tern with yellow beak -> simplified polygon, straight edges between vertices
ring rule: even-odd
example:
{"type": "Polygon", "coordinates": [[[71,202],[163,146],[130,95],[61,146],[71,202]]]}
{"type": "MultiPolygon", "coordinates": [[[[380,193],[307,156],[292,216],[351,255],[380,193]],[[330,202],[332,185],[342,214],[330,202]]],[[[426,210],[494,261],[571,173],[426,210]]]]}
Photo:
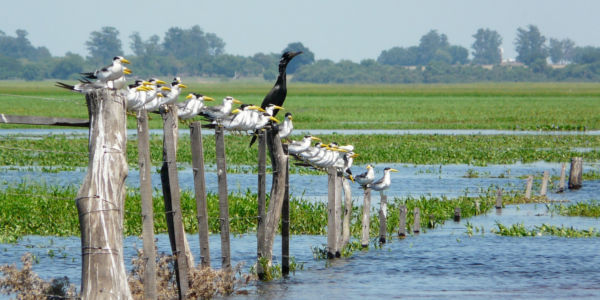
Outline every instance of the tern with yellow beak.
{"type": "Polygon", "coordinates": [[[382,191],[388,189],[391,184],[391,179],[390,172],[398,172],[398,170],[391,168],[387,167],[384,169],[384,173],[383,177],[376,181],[372,183],[367,185],[368,188],[370,188],[375,191],[382,191]]]}
{"type": "Polygon", "coordinates": [[[124,75],[125,68],[122,64],[131,64],[128,60],[121,56],[115,56],[111,64],[100,69],[96,70],[92,72],[81,73],[85,78],[98,80],[107,84],[109,88],[115,88],[113,81],[118,79],[124,75]]]}
{"type": "Polygon", "coordinates": [[[223,119],[229,115],[232,110],[233,103],[242,104],[242,102],[230,96],[228,96],[223,99],[222,105],[220,105],[207,107],[199,114],[212,121],[216,121],[220,122],[223,119]]]}

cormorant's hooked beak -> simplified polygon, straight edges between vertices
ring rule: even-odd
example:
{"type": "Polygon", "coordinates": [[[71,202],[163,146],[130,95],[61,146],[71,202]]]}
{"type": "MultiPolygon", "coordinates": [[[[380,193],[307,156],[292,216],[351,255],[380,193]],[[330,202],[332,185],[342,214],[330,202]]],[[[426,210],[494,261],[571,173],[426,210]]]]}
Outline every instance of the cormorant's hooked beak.
{"type": "Polygon", "coordinates": [[[290,60],[294,57],[298,55],[303,53],[302,51],[298,51],[296,52],[290,52],[289,54],[289,58],[290,60]]]}

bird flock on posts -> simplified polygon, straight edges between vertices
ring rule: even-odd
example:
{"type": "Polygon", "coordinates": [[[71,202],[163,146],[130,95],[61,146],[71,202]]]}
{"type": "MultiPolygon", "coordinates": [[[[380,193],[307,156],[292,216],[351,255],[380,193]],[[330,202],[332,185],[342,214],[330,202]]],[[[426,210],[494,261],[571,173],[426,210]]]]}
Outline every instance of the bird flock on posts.
{"type": "Polygon", "coordinates": [[[261,105],[245,104],[231,96],[225,97],[220,105],[208,106],[204,103],[215,99],[199,93],[189,92],[184,102],[177,102],[182,90],[188,87],[176,76],[170,84],[157,78],[150,78],[146,80],[136,79],[133,84],[127,84],[126,76],[133,72],[123,65],[131,63],[122,56],[115,56],[110,65],[91,72],[81,73],[82,77],[76,85],[57,82],[56,86],[84,94],[103,88],[117,90],[123,93],[127,101],[127,111],[133,114],[141,110],[155,112],[162,108],[167,111],[170,104],[176,105],[178,117],[183,123],[199,115],[209,123],[202,125],[205,129],[219,126],[231,132],[251,132],[253,136],[249,146],[252,146],[260,130],[271,129],[278,133],[279,138],[287,144],[288,154],[297,160],[296,165],[310,167],[321,170],[325,170],[333,166],[347,178],[361,185],[364,189],[369,188],[376,191],[382,191],[388,189],[391,183],[390,172],[398,172],[394,169],[385,167],[383,177],[375,181],[375,173],[372,165],[367,165],[365,172],[354,177],[351,171],[354,158],[358,157],[353,145],[340,145],[335,142],[324,143],[317,137],[306,135],[300,140],[290,140],[289,138],[294,128],[292,113],[286,112],[283,123],[275,118],[279,110],[283,110],[283,103],[287,94],[286,68],[289,62],[302,52],[287,51],[282,54],[279,64],[279,73],[275,85],[265,97],[261,105]],[[239,108],[234,108],[233,104],[240,104],[239,108]]]}

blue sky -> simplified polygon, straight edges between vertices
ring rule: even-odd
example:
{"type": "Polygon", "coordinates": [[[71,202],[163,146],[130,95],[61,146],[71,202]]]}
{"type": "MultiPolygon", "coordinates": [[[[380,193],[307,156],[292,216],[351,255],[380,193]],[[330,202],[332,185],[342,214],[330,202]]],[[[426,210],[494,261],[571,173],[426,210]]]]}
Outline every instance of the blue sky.
{"type": "Polygon", "coordinates": [[[477,0],[431,0],[409,1],[378,0],[364,1],[351,0],[245,1],[237,0],[187,1],[153,1],[104,0],[100,1],[58,0],[53,1],[21,0],[3,3],[3,16],[0,20],[0,30],[14,37],[16,28],[29,31],[29,39],[36,46],[46,46],[53,55],[63,55],[68,51],[88,55],[84,44],[91,32],[105,26],[114,26],[119,30],[125,54],[131,53],[129,35],[137,30],[144,39],[156,33],[162,38],[167,29],[174,26],[188,28],[197,24],[206,32],[214,33],[224,40],[226,53],[248,56],[259,52],[278,53],[289,43],[300,41],[314,53],[317,59],[330,59],[336,61],[347,59],[357,62],[363,59],[376,59],[380,52],[395,46],[406,47],[419,44],[419,38],[433,28],[447,35],[450,43],[464,46],[471,51],[472,35],[480,28],[488,28],[498,31],[503,38],[504,58],[515,58],[514,43],[517,28],[535,24],[547,38],[570,38],[578,45],[600,46],[600,19],[596,16],[600,8],[600,1],[588,0],[507,0],[499,1],[477,0]]]}

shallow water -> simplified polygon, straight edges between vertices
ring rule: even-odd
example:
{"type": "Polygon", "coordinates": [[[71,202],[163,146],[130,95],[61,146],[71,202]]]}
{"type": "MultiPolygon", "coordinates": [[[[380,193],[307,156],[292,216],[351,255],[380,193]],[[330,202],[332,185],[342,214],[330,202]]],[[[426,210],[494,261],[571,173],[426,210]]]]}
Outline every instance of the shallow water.
{"type": "MultiPolygon", "coordinates": [[[[561,238],[548,236],[532,237],[501,237],[489,232],[496,222],[508,225],[522,222],[527,226],[546,224],[572,226],[579,229],[598,228],[598,219],[554,216],[548,214],[544,205],[527,204],[507,207],[499,214],[493,212],[457,223],[450,221],[437,229],[401,240],[395,239],[381,248],[355,253],[351,258],[335,260],[327,267],[324,260],[313,260],[311,248],[326,243],[326,236],[291,236],[290,252],[297,262],[304,263],[304,268],[287,278],[267,283],[259,283],[244,287],[250,295],[234,295],[232,299],[353,299],[406,298],[437,299],[441,298],[482,299],[533,298],[537,299],[576,298],[598,299],[600,295],[600,258],[597,254],[600,244],[600,238],[561,238]],[[479,228],[483,227],[484,233],[475,233],[470,238],[466,233],[466,221],[479,228]]],[[[58,238],[30,236],[25,238],[15,245],[0,244],[0,264],[13,263],[24,253],[32,252],[40,259],[33,269],[44,278],[67,276],[78,285],[80,278],[80,243],[78,237],[58,238]]],[[[244,263],[244,271],[255,261],[257,238],[253,235],[231,236],[232,264],[244,263]]],[[[142,243],[136,236],[125,239],[125,260],[128,265],[142,243]]],[[[219,267],[220,240],[218,235],[211,235],[210,239],[212,263],[213,267],[219,267]]],[[[168,236],[157,235],[159,252],[170,252],[168,236]]],[[[196,260],[199,256],[197,235],[187,235],[196,260]]],[[[279,261],[280,240],[276,239],[274,250],[275,260],[279,261]]]]}
{"type": "MultiPolygon", "coordinates": [[[[392,173],[392,186],[385,192],[388,197],[426,196],[439,197],[443,196],[454,197],[465,195],[476,196],[485,191],[492,185],[508,190],[525,189],[525,175],[535,175],[540,177],[545,170],[549,171],[551,176],[560,177],[561,164],[539,162],[529,164],[495,165],[489,165],[484,167],[465,165],[426,165],[396,164],[374,165],[377,179],[381,176],[385,167],[392,167],[397,169],[399,173],[392,173]],[[469,173],[479,177],[473,178],[467,178],[469,173]]],[[[82,183],[86,170],[66,171],[54,173],[44,173],[28,167],[22,168],[0,167],[0,189],[4,184],[13,185],[23,181],[30,182],[44,182],[50,185],[73,185],[78,187],[82,183]]],[[[327,201],[327,175],[308,175],[290,174],[290,192],[292,196],[319,201],[327,201]]],[[[256,193],[257,179],[257,174],[227,174],[229,192],[244,192],[248,189],[256,193]]],[[[568,191],[562,194],[552,194],[548,196],[553,199],[569,199],[573,201],[600,198],[597,194],[600,189],[600,181],[586,181],[582,190],[575,194],[568,191]]],[[[193,173],[191,167],[179,171],[178,175],[181,189],[193,191],[193,173]]],[[[207,191],[214,193],[218,192],[217,172],[206,172],[206,183],[207,191]]],[[[130,169],[126,182],[127,186],[135,188],[139,186],[139,171],[130,169]]],[[[351,184],[354,201],[362,201],[362,190],[358,184],[351,184]]],[[[161,189],[160,175],[154,170],[152,176],[152,183],[155,188],[161,189]]],[[[353,166],[353,174],[359,174],[365,171],[364,166],[353,166]]],[[[583,171],[598,170],[599,166],[591,166],[585,165],[583,171]]],[[[268,192],[270,189],[271,179],[269,174],[266,180],[268,192]]],[[[539,192],[539,188],[534,184],[534,193],[539,192]]],[[[374,203],[378,203],[379,196],[373,197],[374,203]]],[[[541,179],[533,181],[539,186],[541,179]]],[[[558,183],[554,181],[554,188],[557,189],[558,183]]]]}

